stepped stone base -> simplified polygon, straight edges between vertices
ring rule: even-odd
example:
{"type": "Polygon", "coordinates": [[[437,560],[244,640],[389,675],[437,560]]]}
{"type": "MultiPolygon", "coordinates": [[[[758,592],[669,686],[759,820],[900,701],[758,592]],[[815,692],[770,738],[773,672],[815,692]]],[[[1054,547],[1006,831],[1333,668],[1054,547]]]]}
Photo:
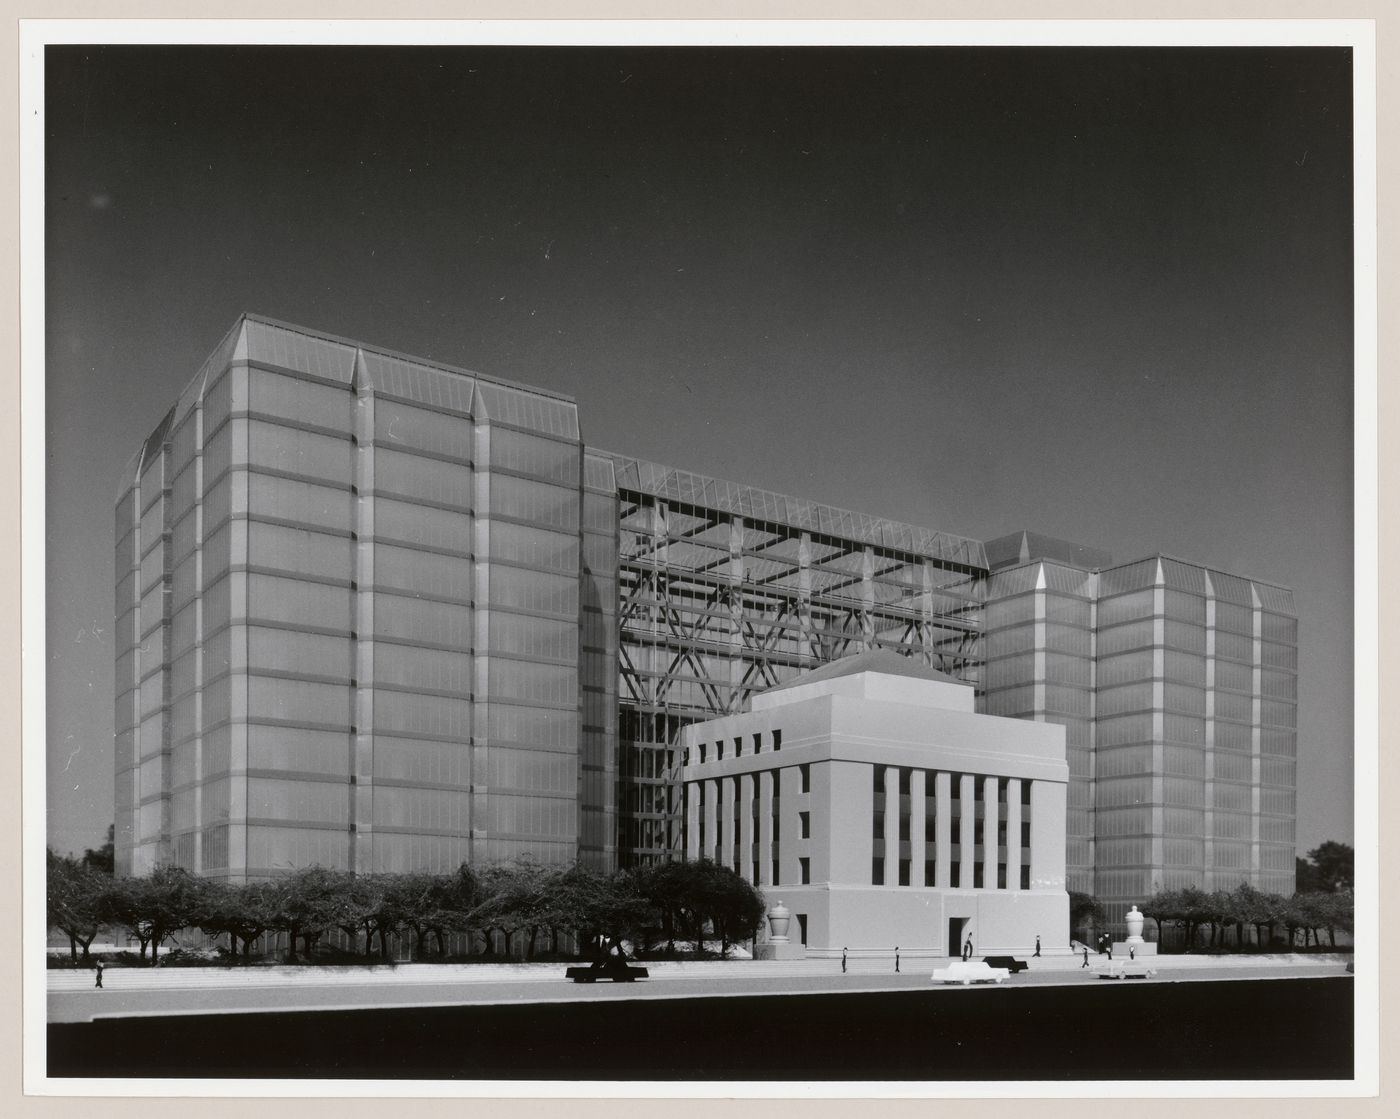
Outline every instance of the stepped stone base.
{"type": "Polygon", "coordinates": [[[786,943],[769,941],[760,943],[755,946],[754,958],[758,960],[775,960],[780,961],[801,960],[807,957],[806,947],[800,943],[788,942],[786,943]]]}

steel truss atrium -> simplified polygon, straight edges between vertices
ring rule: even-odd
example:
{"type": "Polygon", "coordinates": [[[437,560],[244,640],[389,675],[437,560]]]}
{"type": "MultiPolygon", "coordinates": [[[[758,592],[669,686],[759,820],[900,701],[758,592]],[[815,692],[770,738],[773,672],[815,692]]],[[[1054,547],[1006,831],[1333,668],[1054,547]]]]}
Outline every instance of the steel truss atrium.
{"type": "Polygon", "coordinates": [[[619,504],[619,856],[626,862],[643,862],[683,852],[677,737],[682,727],[698,720],[740,711],[754,693],[787,681],[804,671],[856,651],[887,647],[977,686],[981,670],[981,618],[987,575],[985,555],[979,542],[613,454],[619,504]]]}

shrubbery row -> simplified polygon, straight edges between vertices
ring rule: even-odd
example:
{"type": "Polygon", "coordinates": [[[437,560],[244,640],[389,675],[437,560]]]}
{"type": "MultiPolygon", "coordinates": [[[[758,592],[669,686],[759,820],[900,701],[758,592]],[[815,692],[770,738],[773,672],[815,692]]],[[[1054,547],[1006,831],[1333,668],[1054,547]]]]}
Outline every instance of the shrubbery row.
{"type": "Polygon", "coordinates": [[[1256,946],[1271,946],[1277,928],[1286,931],[1288,948],[1294,948],[1299,931],[1303,933],[1303,947],[1320,946],[1320,931],[1327,931],[1332,948],[1336,948],[1336,931],[1353,932],[1354,897],[1351,889],[1297,893],[1288,896],[1260,891],[1244,883],[1234,890],[1208,892],[1195,888],[1157,893],[1140,907],[1143,914],[1157,923],[1159,941],[1164,922],[1181,931],[1185,949],[1197,948],[1200,930],[1209,929],[1208,947],[1225,947],[1228,931],[1234,930],[1234,947],[1241,948],[1247,944],[1246,928],[1253,928],[1256,946]]]}
{"type": "Polygon", "coordinates": [[[254,943],[267,933],[286,933],[289,963],[314,953],[322,939],[339,932],[366,957],[390,958],[390,938],[407,938],[412,959],[427,958],[431,941],[443,958],[448,935],[465,933],[482,938],[489,953],[495,934],[506,943],[522,940],[524,958],[531,958],[542,936],[557,950],[562,937],[570,944],[610,952],[624,939],[639,943],[693,941],[703,951],[706,937],[720,941],[720,951],[756,935],[765,911],[763,896],[734,872],[708,861],[671,863],[607,874],[582,866],[546,867],[527,860],[476,869],[466,863],[450,874],[417,873],[360,875],[318,867],[305,868],[272,880],[239,884],[197,877],[175,867],[162,867],[145,877],[109,877],[72,858],[48,853],[48,923],[69,937],[71,960],[88,959],[90,945],[103,928],[122,929],[138,940],[142,963],[149,944],[154,965],[160,943],[181,930],[196,928],[213,937],[227,937],[229,956],[249,959],[254,943]]]}

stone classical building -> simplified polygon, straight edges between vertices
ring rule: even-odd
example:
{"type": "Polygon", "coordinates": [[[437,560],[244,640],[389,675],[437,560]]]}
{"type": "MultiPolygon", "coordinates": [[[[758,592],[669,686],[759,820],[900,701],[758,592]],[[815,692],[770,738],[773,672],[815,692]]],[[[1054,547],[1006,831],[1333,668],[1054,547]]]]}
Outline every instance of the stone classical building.
{"type": "Polygon", "coordinates": [[[909,955],[956,955],[969,935],[978,953],[1032,951],[1037,934],[1063,951],[1068,919],[1065,866],[1066,767],[1062,727],[977,714],[971,686],[885,649],[844,658],[755,697],[746,712],[689,726],[681,734],[687,859],[706,858],[731,868],[788,907],[798,928],[788,935],[818,955],[899,947],[909,955]]]}

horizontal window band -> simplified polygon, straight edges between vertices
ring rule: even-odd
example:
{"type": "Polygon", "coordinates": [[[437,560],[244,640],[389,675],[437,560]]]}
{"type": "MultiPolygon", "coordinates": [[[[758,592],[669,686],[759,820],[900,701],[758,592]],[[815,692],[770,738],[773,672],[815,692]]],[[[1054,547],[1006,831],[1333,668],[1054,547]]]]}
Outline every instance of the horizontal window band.
{"type": "Polygon", "coordinates": [[[389,436],[381,437],[377,436],[372,439],[360,439],[359,446],[362,451],[372,454],[377,451],[387,451],[412,457],[416,459],[437,462],[447,465],[462,467],[472,474],[481,472],[485,466],[476,462],[474,454],[465,457],[447,452],[437,451],[389,436]]]}
{"type": "Polygon", "coordinates": [[[460,560],[469,565],[476,560],[473,552],[420,543],[398,538],[375,534],[371,535],[360,535],[357,540],[362,544],[385,545],[422,554],[443,556],[460,560]]]}
{"type": "Polygon", "coordinates": [[[153,488],[142,486],[142,496],[143,500],[140,509],[141,519],[145,518],[157,504],[168,499],[172,491],[171,486],[167,482],[153,488]]]}
{"type": "MultiPolygon", "coordinates": [[[[340,479],[279,469],[249,462],[235,462],[212,479],[206,479],[199,507],[204,508],[212,504],[211,495],[225,486],[229,487],[232,493],[247,494],[251,491],[250,479],[255,477],[317,487],[335,492],[338,496],[353,497],[354,483],[340,479]],[[236,481],[232,475],[240,475],[236,481]]],[[[205,539],[209,537],[213,530],[206,526],[205,539]]],[[[225,517],[218,524],[222,524],[229,518],[225,517]]]]}
{"type": "Polygon", "coordinates": [[[458,793],[469,796],[473,791],[473,786],[469,784],[435,782],[420,780],[413,780],[375,776],[371,778],[362,778],[357,782],[359,787],[406,789],[413,790],[417,789],[458,793]]]}
{"type": "MultiPolygon", "coordinates": [[[[541,429],[523,426],[509,421],[483,418],[477,422],[485,423],[489,430],[498,429],[525,435],[572,447],[579,447],[582,451],[583,444],[581,440],[571,436],[545,431],[541,429]]],[[[561,398],[543,397],[552,403],[559,404],[573,404],[561,398]]],[[[525,386],[516,386],[518,391],[525,386]]]]}
{"type": "Polygon", "coordinates": [[[245,675],[249,680],[260,679],[318,684],[349,689],[353,687],[350,676],[334,674],[318,674],[256,666],[243,669],[240,674],[245,675]]]}
{"type": "Polygon", "coordinates": [[[575,847],[577,843],[577,828],[561,834],[540,832],[531,833],[508,831],[493,831],[487,838],[493,841],[500,841],[555,845],[561,847],[575,847]]]}
{"type": "Polygon", "coordinates": [[[531,755],[545,754],[574,757],[578,754],[577,748],[571,744],[556,746],[498,739],[489,741],[483,740],[474,741],[471,745],[473,750],[500,750],[531,755]]]}
{"type": "MultiPolygon", "coordinates": [[[[1096,687],[1093,685],[1076,683],[1039,676],[1026,678],[1010,684],[987,685],[982,693],[988,697],[1033,686],[1041,686],[1092,695],[1097,692],[1104,690],[1103,686],[1096,687]]],[[[1150,682],[1150,678],[1143,678],[1140,682],[1150,682]]]]}
{"type": "Polygon", "coordinates": [[[464,507],[457,504],[431,499],[418,494],[410,495],[377,488],[368,488],[359,491],[359,497],[377,500],[382,499],[408,505],[476,517],[475,506],[464,507]]]}
{"type": "MultiPolygon", "coordinates": [[[[135,567],[139,573],[146,561],[151,555],[168,545],[171,538],[170,530],[166,530],[160,534],[154,543],[147,547],[142,554],[140,563],[135,567]]],[[[164,580],[168,580],[169,572],[169,567],[165,562],[165,557],[162,557],[161,573],[164,580]]],[[[144,586],[144,591],[148,592],[158,584],[153,582],[144,586]]]]}
{"type": "Polygon", "coordinates": [[[229,522],[242,520],[252,525],[265,525],[305,532],[337,540],[351,540],[356,534],[352,528],[339,528],[320,525],[312,526],[303,521],[292,518],[285,518],[251,511],[246,513],[233,514],[229,522]]]}
{"type": "Polygon", "coordinates": [[[204,729],[205,738],[226,727],[233,729],[240,727],[256,727],[320,731],[349,736],[352,732],[350,722],[329,723],[313,721],[264,717],[250,717],[241,713],[237,716],[209,723],[204,729]]]}
{"type": "Polygon", "coordinates": [[[423,411],[428,411],[464,420],[475,428],[477,422],[470,411],[464,410],[451,405],[436,403],[430,404],[422,400],[416,399],[375,386],[363,390],[365,395],[377,400],[381,399],[390,402],[402,404],[423,411]]]}
{"type": "Polygon", "coordinates": [[[454,597],[440,594],[416,591],[406,588],[376,582],[371,584],[360,584],[357,589],[362,592],[367,591],[377,595],[384,595],[407,598],[417,601],[467,607],[473,607],[478,604],[472,597],[454,597]]]}
{"type": "MultiPolygon", "coordinates": [[[[494,663],[506,663],[506,662],[567,668],[575,668],[580,662],[573,657],[560,657],[534,656],[488,648],[484,656],[494,663]]],[[[595,688],[589,690],[602,690],[595,688]]]]}
{"type": "Polygon", "coordinates": [[[228,824],[244,823],[248,828],[257,827],[277,829],[318,830],[343,832],[350,835],[349,821],[332,823],[320,821],[303,820],[294,818],[286,819],[250,816],[241,821],[231,817],[228,824]]]}
{"type": "Polygon", "coordinates": [[[360,690],[371,690],[377,693],[391,693],[397,695],[417,696],[448,699],[466,702],[473,702],[475,698],[471,691],[456,691],[448,689],[439,689],[409,684],[390,683],[373,680],[369,682],[361,681],[359,685],[360,690]]]}
{"type": "Polygon", "coordinates": [[[435,508],[464,515],[477,515],[473,497],[468,497],[464,503],[439,500],[430,501],[405,492],[386,488],[382,486],[377,486],[370,490],[361,491],[360,496],[372,497],[376,500],[388,500],[435,508]]]}
{"type": "Polygon", "coordinates": [[[338,478],[329,478],[276,468],[250,461],[233,463],[227,467],[212,481],[206,479],[204,487],[204,498],[207,505],[209,495],[223,479],[234,473],[244,475],[244,484],[253,476],[314,486],[350,496],[354,488],[353,482],[338,478]]]}
{"type": "Polygon", "coordinates": [[[478,469],[492,476],[510,477],[550,486],[572,495],[579,495],[583,490],[580,482],[563,480],[543,473],[483,462],[478,469]]]}
{"type": "MultiPolygon", "coordinates": [[[[579,576],[577,571],[562,571],[552,568],[515,560],[488,556],[480,557],[493,568],[501,568],[524,571],[533,574],[543,574],[552,576],[568,583],[576,583],[579,576]]],[[[567,537],[570,535],[564,532],[563,536],[567,537]]]]}
{"type": "Polygon", "coordinates": [[[283,429],[289,432],[311,434],[339,440],[350,446],[354,446],[355,434],[352,419],[343,427],[318,423],[280,414],[265,412],[253,409],[231,411],[228,415],[229,420],[241,419],[283,429]]]}
{"type": "Polygon", "coordinates": [[[478,518],[487,523],[497,523],[513,525],[550,531],[564,536],[577,537],[579,529],[544,522],[537,518],[533,519],[506,514],[492,508],[480,511],[478,518]]]}
{"type": "Polygon", "coordinates": [[[550,703],[539,701],[525,700],[490,694],[476,696],[477,701],[505,708],[547,711],[558,714],[578,716],[577,704],[550,703]]]}
{"type": "Polygon", "coordinates": [[[402,745],[412,746],[422,741],[428,741],[438,744],[447,744],[459,747],[464,753],[471,748],[470,740],[459,737],[438,736],[398,731],[386,731],[374,729],[363,732],[360,737],[372,738],[372,745],[377,746],[381,743],[391,747],[402,745]]]}
{"type": "Polygon", "coordinates": [[[353,386],[344,382],[305,371],[293,369],[262,361],[247,359],[241,359],[230,363],[228,369],[265,372],[332,389],[342,393],[354,393],[353,386]]]}
{"type": "MultiPolygon", "coordinates": [[[[1010,593],[995,593],[988,591],[987,604],[1019,601],[1039,595],[1049,599],[1069,601],[1093,606],[1100,600],[1095,596],[1086,595],[1045,587],[1047,588],[1031,588],[1010,593]]],[[[990,578],[995,579],[997,573],[993,573],[990,578]]]]}
{"type": "Polygon", "coordinates": [[[528,800],[545,800],[567,805],[574,803],[577,797],[576,791],[545,791],[535,790],[524,787],[495,785],[489,786],[477,785],[474,791],[491,796],[506,796],[528,800]]]}
{"type": "Polygon", "coordinates": [[[215,770],[207,772],[202,772],[185,781],[178,785],[172,785],[170,791],[172,796],[208,787],[216,782],[227,778],[228,774],[227,770],[215,770]]]}
{"type": "Polygon", "coordinates": [[[466,750],[471,746],[470,740],[460,735],[449,735],[425,732],[415,732],[409,733],[399,730],[380,729],[376,727],[364,727],[356,731],[356,737],[362,739],[368,738],[373,740],[386,739],[394,741],[413,742],[418,741],[459,746],[466,750]]]}
{"type": "Polygon", "coordinates": [[[138,683],[138,688],[131,690],[138,690],[146,684],[146,682],[160,675],[168,675],[171,667],[169,663],[162,661],[157,661],[155,667],[145,671],[140,675],[138,683]]]}
{"type": "Polygon", "coordinates": [[[202,411],[207,407],[206,403],[211,396],[222,391],[226,382],[231,382],[234,368],[247,368],[247,363],[243,361],[225,363],[219,370],[213,371],[213,380],[207,382],[195,402],[195,407],[202,411]]]}
{"type": "Polygon", "coordinates": [[[353,640],[360,646],[403,648],[464,655],[476,655],[475,647],[470,644],[463,645],[447,643],[436,643],[408,637],[389,636],[376,632],[361,632],[353,640]]]}
{"type": "MultiPolygon", "coordinates": [[[[239,479],[242,487],[235,487],[243,492],[247,491],[247,474],[251,471],[247,463],[226,466],[212,476],[207,473],[203,480],[203,491],[201,497],[201,504],[205,505],[209,504],[210,495],[226,484],[232,487],[236,486],[231,476],[235,474],[244,475],[239,479]]],[[[269,475],[280,476],[280,472],[268,471],[269,475]]]]}
{"type": "Polygon", "coordinates": [[[278,517],[252,511],[237,511],[223,517],[211,527],[206,527],[203,551],[208,549],[208,545],[213,537],[225,527],[237,522],[267,525],[292,529],[310,534],[336,540],[345,540],[354,535],[353,529],[318,526],[311,526],[300,520],[278,517]]]}
{"type": "Polygon", "coordinates": [[[535,618],[572,623],[577,628],[578,619],[576,614],[563,612],[536,610],[515,606],[510,606],[488,600],[475,604],[479,610],[496,614],[529,618],[535,618]]]}
{"type": "Polygon", "coordinates": [[[196,539],[188,549],[172,559],[170,563],[170,570],[172,574],[178,573],[182,566],[187,563],[197,562],[203,549],[201,540],[196,539]]]}
{"type": "MultiPolygon", "coordinates": [[[[352,641],[352,630],[345,628],[291,623],[280,619],[249,614],[231,618],[229,622],[222,624],[214,633],[220,633],[229,628],[235,627],[254,628],[272,630],[294,634],[325,637],[337,640],[352,641]]],[[[205,645],[211,644],[212,635],[206,635],[203,640],[205,645]]]]}
{"type": "Polygon", "coordinates": [[[270,769],[263,767],[249,767],[241,774],[248,778],[271,779],[350,787],[355,784],[349,774],[319,773],[315,771],[270,769]]]}

